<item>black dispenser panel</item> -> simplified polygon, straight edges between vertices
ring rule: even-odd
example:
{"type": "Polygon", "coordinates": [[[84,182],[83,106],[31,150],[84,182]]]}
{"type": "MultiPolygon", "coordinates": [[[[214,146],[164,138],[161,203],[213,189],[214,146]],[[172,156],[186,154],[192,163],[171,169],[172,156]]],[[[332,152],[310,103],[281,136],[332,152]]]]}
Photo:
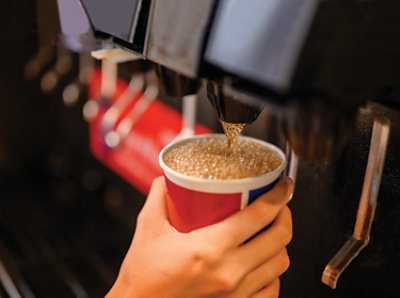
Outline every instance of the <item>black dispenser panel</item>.
{"type": "Polygon", "coordinates": [[[135,30],[139,16],[142,3],[142,0],[112,0],[114,1],[106,0],[81,0],[86,9],[96,31],[99,31],[116,37],[126,42],[131,43],[133,42],[135,30]]]}
{"type": "Polygon", "coordinates": [[[218,7],[205,54],[206,61],[228,72],[277,91],[284,91],[290,86],[290,82],[295,69],[296,63],[313,18],[318,0],[274,0],[268,1],[246,0],[221,0],[218,7]]]}

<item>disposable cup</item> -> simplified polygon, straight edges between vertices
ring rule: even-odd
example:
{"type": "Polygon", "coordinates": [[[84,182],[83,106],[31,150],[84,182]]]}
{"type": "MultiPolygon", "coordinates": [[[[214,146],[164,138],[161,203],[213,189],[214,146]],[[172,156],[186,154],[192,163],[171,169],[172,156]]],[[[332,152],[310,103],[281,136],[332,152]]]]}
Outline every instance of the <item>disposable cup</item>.
{"type": "Polygon", "coordinates": [[[255,142],[272,149],[278,153],[282,159],[282,163],[275,170],[259,176],[253,177],[236,179],[216,180],[202,178],[189,176],[178,172],[167,166],[163,159],[165,153],[171,148],[196,139],[209,137],[226,138],[225,134],[209,134],[195,136],[185,139],[176,141],[164,147],[159,156],[159,163],[164,173],[168,193],[166,200],[167,212],[171,223],[179,232],[189,232],[196,229],[219,222],[225,218],[242,209],[254,201],[257,197],[271,189],[275,183],[279,180],[282,172],[286,166],[286,159],[285,155],[280,148],[270,143],[257,139],[245,136],[239,136],[239,138],[255,142]]]}

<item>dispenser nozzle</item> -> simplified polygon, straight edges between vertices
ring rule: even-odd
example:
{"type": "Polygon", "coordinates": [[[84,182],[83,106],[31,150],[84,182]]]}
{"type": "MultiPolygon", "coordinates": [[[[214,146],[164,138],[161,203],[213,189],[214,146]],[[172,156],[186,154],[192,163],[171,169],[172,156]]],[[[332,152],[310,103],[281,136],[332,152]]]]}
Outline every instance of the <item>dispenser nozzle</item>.
{"type": "Polygon", "coordinates": [[[252,97],[240,91],[234,89],[229,83],[222,82],[207,81],[207,95],[215,110],[219,119],[222,121],[229,123],[234,123],[249,124],[256,120],[264,106],[252,97]]]}

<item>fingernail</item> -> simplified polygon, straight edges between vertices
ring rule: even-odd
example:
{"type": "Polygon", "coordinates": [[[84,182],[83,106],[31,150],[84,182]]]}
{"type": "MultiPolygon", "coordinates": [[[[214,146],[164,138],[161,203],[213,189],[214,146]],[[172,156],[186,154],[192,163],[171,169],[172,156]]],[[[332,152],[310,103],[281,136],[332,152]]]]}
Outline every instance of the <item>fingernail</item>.
{"type": "Polygon", "coordinates": [[[288,204],[292,199],[294,191],[293,193],[293,190],[290,194],[288,199],[287,202],[288,204]]]}

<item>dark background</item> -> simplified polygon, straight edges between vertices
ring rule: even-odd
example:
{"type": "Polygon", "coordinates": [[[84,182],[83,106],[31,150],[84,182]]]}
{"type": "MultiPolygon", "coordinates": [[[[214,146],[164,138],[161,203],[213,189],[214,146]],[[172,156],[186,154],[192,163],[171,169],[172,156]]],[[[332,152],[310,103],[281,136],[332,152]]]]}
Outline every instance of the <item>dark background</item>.
{"type": "MultiPolygon", "coordinates": [[[[22,74],[27,61],[37,52],[40,43],[52,41],[48,36],[58,28],[53,24],[44,36],[39,34],[40,22],[34,0],[15,1],[5,0],[0,5],[0,22],[2,30],[0,53],[0,261],[22,288],[23,296],[48,297],[101,297],[111,287],[132,237],[136,218],[145,198],[129,185],[93,158],[89,151],[87,125],[82,118],[81,113],[85,95],[75,107],[65,107],[60,96],[63,87],[76,76],[76,60],[73,70],[66,75],[52,94],[42,94],[38,77],[28,82],[22,74]]],[[[400,158],[399,137],[400,119],[398,111],[373,102],[370,107],[373,113],[387,116],[392,122],[391,136],[370,243],[351,264],[340,278],[336,290],[332,290],[320,282],[322,272],[326,264],[352,233],[367,160],[372,121],[370,113],[359,113],[355,129],[340,159],[334,163],[301,162],[295,194],[290,206],[293,213],[294,237],[288,248],[292,266],[282,278],[281,297],[400,297],[400,290],[397,284],[400,273],[400,205],[399,198],[400,158]]],[[[268,140],[281,137],[264,128],[268,115],[264,115],[246,132],[268,140]]],[[[3,284],[0,288],[0,296],[8,297],[3,284]]],[[[331,44],[328,52],[335,51],[335,44],[331,44]]],[[[399,39],[399,35],[388,34],[390,38],[399,39]]],[[[344,43],[336,46],[343,51],[344,43]]],[[[48,19],[57,19],[54,14],[48,19]]],[[[386,57],[373,57],[378,60],[386,57]]]]}

